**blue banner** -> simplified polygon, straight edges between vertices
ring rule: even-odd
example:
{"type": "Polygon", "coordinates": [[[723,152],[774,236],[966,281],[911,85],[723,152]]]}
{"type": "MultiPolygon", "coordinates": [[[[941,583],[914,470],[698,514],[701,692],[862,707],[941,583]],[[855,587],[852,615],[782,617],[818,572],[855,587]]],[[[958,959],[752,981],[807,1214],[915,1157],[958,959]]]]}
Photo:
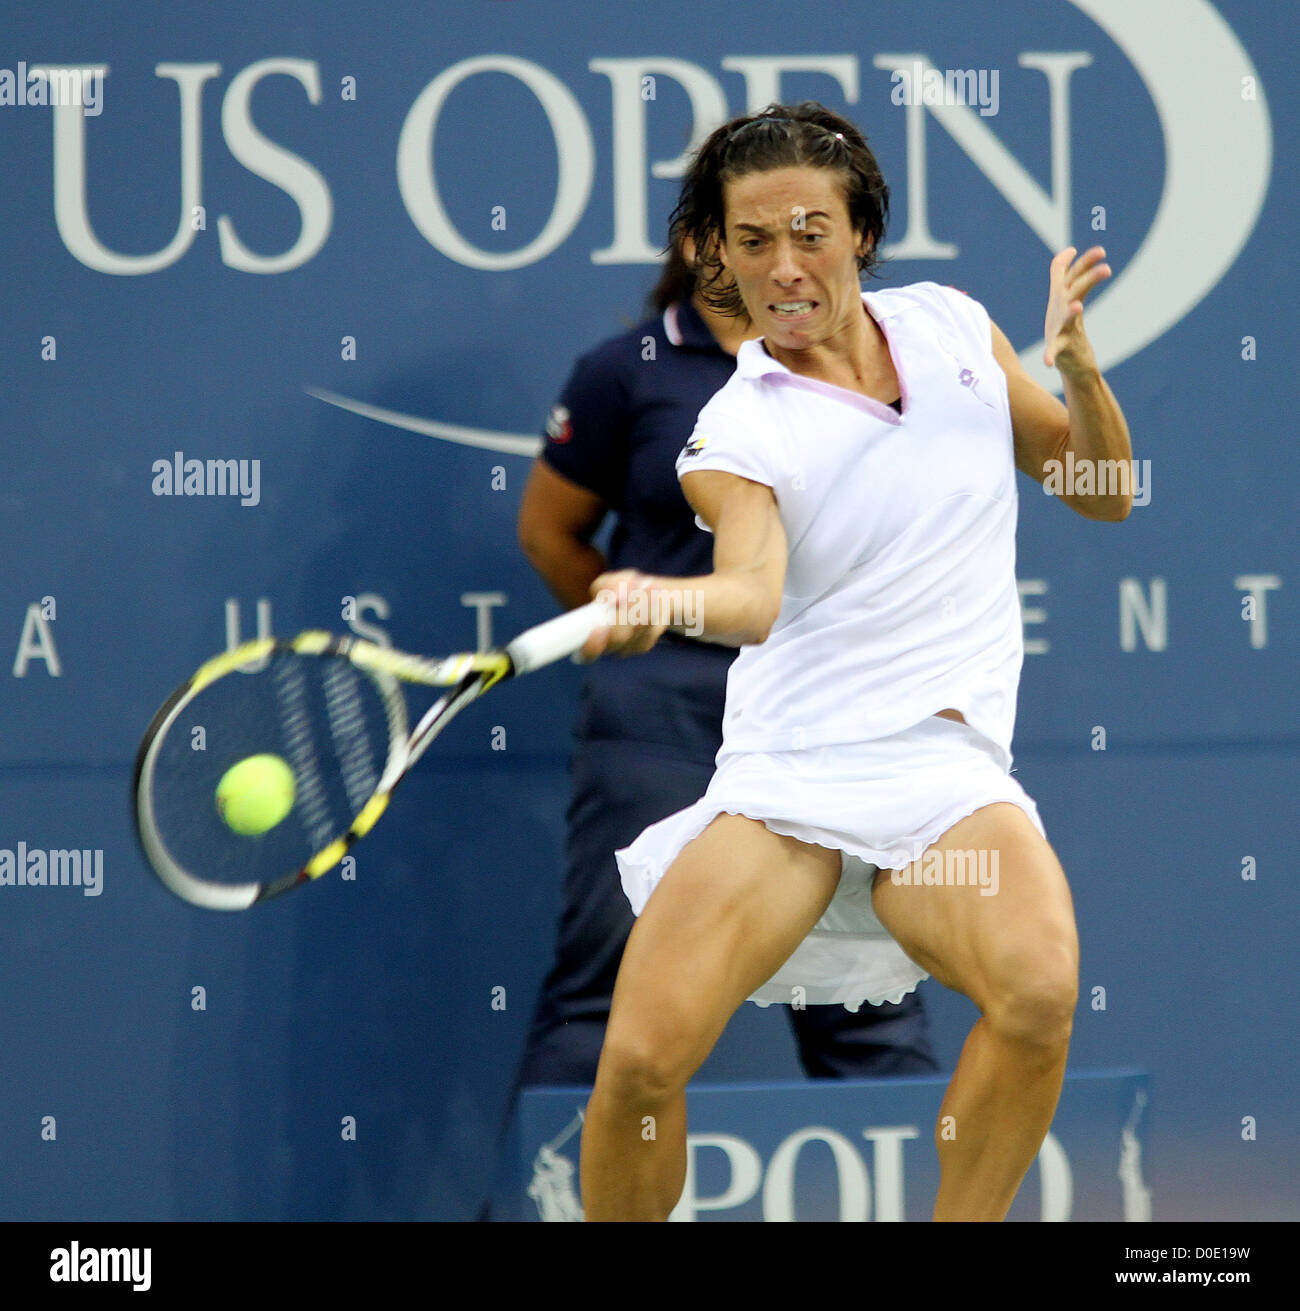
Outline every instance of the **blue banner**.
{"type": "MultiPolygon", "coordinates": [[[[958,1131],[942,1123],[939,1114],[948,1081],[936,1079],[885,1079],[870,1081],[691,1086],[687,1092],[687,1173],[683,1195],[669,1219],[676,1221],[903,1221],[929,1219],[940,1180],[934,1135],[958,1131]]],[[[1142,1163],[1149,1120],[1149,1079],[1141,1073],[1115,1071],[1068,1075],[1051,1129],[1009,1213],[1008,1220],[1145,1222],[1152,1218],[1152,1182],[1142,1163]]],[[[589,1090],[530,1089],[521,1096],[515,1187],[498,1202],[500,1217],[557,1222],[583,1218],[578,1173],[582,1118],[589,1090]]]]}
{"type": "MultiPolygon", "coordinates": [[[[0,1218],[466,1219],[479,1211],[537,987],[550,962],[560,895],[568,755],[582,672],[565,663],[495,692],[439,738],[342,875],[245,916],[215,918],[178,903],[153,880],[131,837],[130,764],[161,699],[205,658],[252,635],[325,627],[432,654],[502,639],[555,611],[515,540],[520,494],[549,411],[578,355],[642,320],[690,149],[724,119],[776,100],[818,99],[863,127],[893,192],[882,285],[955,284],[986,305],[1035,377],[1060,390],[1041,358],[1049,259],[1060,247],[1104,245],[1115,274],[1087,303],[1087,330],[1132,431],[1138,503],[1122,525],[1087,522],[1022,478],[1017,560],[1026,644],[1015,765],[1072,883],[1083,951],[1073,1065],[1150,1070],[1169,1137],[1156,1216],[1300,1218],[1295,944],[1296,710],[1293,226],[1297,122],[1286,105],[1298,25],[1295,7],[1234,0],[941,0],[902,6],[752,0],[738,11],[675,0],[621,6],[583,0],[277,4],[65,3],[7,9],[0,44],[0,255],[9,284],[0,330],[0,415],[7,438],[0,492],[0,921],[5,925],[0,1026],[0,1218]]],[[[700,1075],[704,1082],[788,1080],[799,1071],[782,1017],[743,1010],[700,1075]]],[[[832,1121],[873,1182],[889,1148],[863,1140],[863,1129],[925,1120],[886,1103],[832,1121]]],[[[1123,1214],[1119,1186],[1076,1157],[1063,1120],[1078,1217],[1123,1214]]],[[[934,985],[924,992],[944,1068],[955,1064],[973,1008],[934,985]]],[[[778,1148],[820,1116],[742,1131],[769,1179],[778,1148]]],[[[927,1194],[921,1142],[902,1142],[909,1218],[927,1194]]],[[[837,1147],[811,1140],[793,1154],[793,1177],[833,1169],[837,1147]]],[[[699,1148],[700,1199],[725,1191],[724,1150],[699,1148]]],[[[1117,1092],[1105,1150],[1114,1155],[1128,1107],[1117,1092]]],[[[766,1183],[731,1211],[760,1215],[766,1183]]]]}

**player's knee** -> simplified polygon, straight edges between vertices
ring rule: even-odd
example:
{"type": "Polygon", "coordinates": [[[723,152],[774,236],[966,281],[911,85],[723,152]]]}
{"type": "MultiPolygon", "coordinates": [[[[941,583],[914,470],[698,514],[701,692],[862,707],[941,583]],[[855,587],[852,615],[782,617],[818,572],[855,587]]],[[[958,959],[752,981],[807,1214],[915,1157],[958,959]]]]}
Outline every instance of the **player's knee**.
{"type": "Polygon", "coordinates": [[[666,1045],[654,1041],[644,1034],[611,1032],[607,1036],[601,1057],[598,1078],[605,1082],[607,1092],[622,1102],[643,1105],[657,1104],[680,1093],[691,1075],[666,1045]]]}
{"type": "Polygon", "coordinates": [[[1052,1056],[1068,1045],[1078,996],[1077,956],[1067,941],[1054,948],[1043,946],[1018,958],[1006,973],[985,1007],[985,1016],[995,1033],[1005,1039],[1052,1056]]]}

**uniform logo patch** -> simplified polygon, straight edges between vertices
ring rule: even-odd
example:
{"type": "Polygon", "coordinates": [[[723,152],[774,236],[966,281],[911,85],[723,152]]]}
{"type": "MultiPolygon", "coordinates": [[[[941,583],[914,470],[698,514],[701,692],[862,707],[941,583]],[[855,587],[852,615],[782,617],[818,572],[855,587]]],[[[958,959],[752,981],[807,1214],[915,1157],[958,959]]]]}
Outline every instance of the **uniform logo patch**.
{"type": "Polygon", "coordinates": [[[572,426],[569,409],[561,404],[556,404],[550,410],[545,430],[548,438],[559,445],[569,442],[572,436],[572,426]]]}
{"type": "Polygon", "coordinates": [[[700,454],[703,450],[707,442],[707,438],[701,435],[699,436],[692,436],[685,445],[681,453],[683,457],[690,457],[700,454]]]}

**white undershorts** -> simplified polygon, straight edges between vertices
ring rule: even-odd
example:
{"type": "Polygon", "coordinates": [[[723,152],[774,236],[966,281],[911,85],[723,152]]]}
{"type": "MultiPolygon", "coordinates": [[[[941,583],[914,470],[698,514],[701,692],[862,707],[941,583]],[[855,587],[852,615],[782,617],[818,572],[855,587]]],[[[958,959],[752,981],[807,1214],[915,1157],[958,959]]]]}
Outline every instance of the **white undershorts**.
{"type": "Polygon", "coordinates": [[[683,848],[723,812],[761,820],[770,831],[842,852],[840,885],[825,914],[778,972],[748,998],[761,1006],[774,1003],[841,1004],[853,1012],[863,1003],[897,1002],[929,975],[907,956],[874,914],[871,901],[872,880],[878,869],[900,869],[915,860],[960,819],[989,804],[1006,801],[1021,806],[1040,833],[1047,837],[1034,802],[999,762],[992,743],[966,723],[934,715],[902,732],[869,742],[806,748],[798,751],[724,754],[702,800],[645,829],[632,844],[616,853],[623,889],[638,916],[662,877],[683,848]]]}

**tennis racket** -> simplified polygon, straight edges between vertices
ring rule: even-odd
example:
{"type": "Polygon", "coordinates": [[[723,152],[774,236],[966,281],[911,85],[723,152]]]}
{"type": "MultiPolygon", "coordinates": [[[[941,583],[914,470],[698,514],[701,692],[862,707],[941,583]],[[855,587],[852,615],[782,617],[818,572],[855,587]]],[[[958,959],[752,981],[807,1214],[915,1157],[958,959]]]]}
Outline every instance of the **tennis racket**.
{"type": "Polygon", "coordinates": [[[266,638],[250,641],[207,661],[165,701],[154,717],[137,752],[134,775],[135,822],[139,842],[152,869],[171,892],[198,907],[241,910],[314,880],[337,865],[352,845],[371,830],[385,810],[395,786],[458,712],[505,679],[535,670],[576,652],[594,630],[611,622],[610,609],[599,600],[529,629],[501,649],[433,658],[407,654],[352,637],[308,630],[289,640],[266,638]],[[293,805],[281,821],[257,836],[243,836],[228,826],[218,809],[215,792],[227,769],[259,753],[279,756],[293,772],[293,805]],[[410,730],[403,682],[447,689],[410,730]]]}

